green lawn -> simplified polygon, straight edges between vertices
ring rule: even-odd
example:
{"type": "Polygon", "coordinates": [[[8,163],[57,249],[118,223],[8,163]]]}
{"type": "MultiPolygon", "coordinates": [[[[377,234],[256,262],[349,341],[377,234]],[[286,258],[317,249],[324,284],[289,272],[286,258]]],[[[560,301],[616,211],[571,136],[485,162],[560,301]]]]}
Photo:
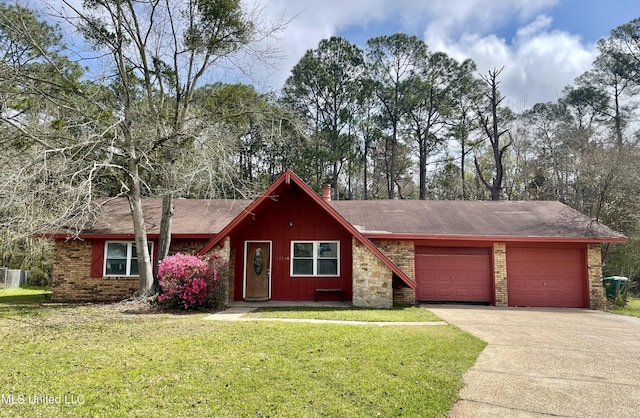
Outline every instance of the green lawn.
{"type": "Polygon", "coordinates": [[[23,287],[21,288],[4,289],[0,288],[0,304],[25,304],[45,302],[51,293],[50,289],[39,287],[23,287]]]}
{"type": "Polygon", "coordinates": [[[425,308],[413,306],[398,306],[391,309],[342,308],[338,307],[278,307],[260,308],[257,310],[244,315],[246,317],[277,318],[297,318],[331,320],[358,321],[377,322],[422,322],[441,321],[443,320],[425,308]]]}
{"type": "Polygon", "coordinates": [[[0,307],[0,347],[2,370],[0,374],[0,416],[78,416],[109,417],[113,416],[298,417],[444,416],[456,400],[463,376],[486,344],[453,326],[395,326],[389,327],[299,323],[204,321],[206,314],[126,313],[112,305],[26,305],[2,303],[0,307]]]}
{"type": "Polygon", "coordinates": [[[629,297],[627,304],[623,307],[619,307],[613,308],[612,307],[611,312],[618,314],[640,317],[640,299],[636,298],[629,297]]]}

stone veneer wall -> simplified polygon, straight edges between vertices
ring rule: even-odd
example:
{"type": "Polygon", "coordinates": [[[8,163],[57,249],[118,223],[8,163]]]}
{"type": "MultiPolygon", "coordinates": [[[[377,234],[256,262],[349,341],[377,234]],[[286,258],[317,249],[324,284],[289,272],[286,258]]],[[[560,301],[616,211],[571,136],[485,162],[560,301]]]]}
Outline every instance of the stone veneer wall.
{"type": "Polygon", "coordinates": [[[504,243],[497,242],[493,244],[493,266],[494,272],[495,294],[495,306],[508,306],[507,270],[506,255],[506,244],[504,243]]]}
{"type": "Polygon", "coordinates": [[[385,308],[391,308],[393,304],[392,271],[366,247],[353,238],[352,241],[352,253],[353,261],[352,266],[353,290],[352,305],[360,307],[385,308]]]}
{"type": "Polygon", "coordinates": [[[599,244],[590,244],[587,248],[587,270],[589,299],[589,307],[592,309],[604,309],[606,302],[604,288],[602,284],[602,264],[601,249],[599,244]]]}
{"type": "MultiPolygon", "coordinates": [[[[372,242],[378,248],[392,261],[401,269],[403,270],[408,277],[415,281],[415,246],[413,241],[376,241],[372,242]]],[[[411,305],[416,303],[416,297],[415,290],[408,287],[399,280],[394,280],[393,285],[393,303],[400,304],[407,304],[411,305]]]]}
{"type": "MultiPolygon", "coordinates": [[[[139,289],[140,284],[138,276],[126,277],[91,277],[92,244],[91,240],[55,240],[55,255],[52,278],[52,300],[56,301],[77,302],[89,301],[96,302],[109,302],[121,300],[132,297],[139,289]]],[[[170,254],[174,254],[178,252],[194,254],[205,244],[206,240],[174,240],[171,245],[170,254]]]]}
{"type": "Polygon", "coordinates": [[[74,302],[87,301],[104,302],[120,300],[130,297],[139,289],[139,277],[109,277],[91,278],[91,270],[92,246],[90,241],[75,240],[69,241],[55,240],[55,256],[52,279],[52,300],[74,302]]]}

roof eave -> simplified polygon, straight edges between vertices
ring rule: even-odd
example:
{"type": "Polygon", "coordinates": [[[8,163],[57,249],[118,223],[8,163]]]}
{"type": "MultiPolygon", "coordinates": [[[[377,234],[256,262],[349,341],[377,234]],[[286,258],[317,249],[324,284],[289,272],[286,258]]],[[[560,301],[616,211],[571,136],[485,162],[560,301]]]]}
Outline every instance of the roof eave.
{"type": "Polygon", "coordinates": [[[387,240],[403,240],[407,241],[426,240],[472,241],[501,242],[555,242],[578,243],[598,243],[613,242],[623,243],[627,241],[627,237],[572,237],[550,236],[525,236],[499,235],[485,236],[452,234],[426,234],[404,233],[368,233],[365,231],[360,233],[368,239],[387,240]]]}

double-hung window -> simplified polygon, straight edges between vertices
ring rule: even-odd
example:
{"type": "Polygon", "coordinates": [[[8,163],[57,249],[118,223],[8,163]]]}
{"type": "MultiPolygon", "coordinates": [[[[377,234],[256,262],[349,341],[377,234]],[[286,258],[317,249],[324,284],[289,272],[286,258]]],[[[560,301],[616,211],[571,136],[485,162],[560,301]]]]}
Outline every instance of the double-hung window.
{"type": "MultiPolygon", "coordinates": [[[[139,276],[138,259],[135,242],[114,242],[106,242],[105,251],[104,276],[139,276]]],[[[149,253],[153,255],[152,248],[152,243],[148,243],[149,253]]]]}
{"type": "Polygon", "coordinates": [[[339,260],[339,241],[292,241],[291,246],[291,276],[321,276],[330,277],[339,276],[339,260]]]}

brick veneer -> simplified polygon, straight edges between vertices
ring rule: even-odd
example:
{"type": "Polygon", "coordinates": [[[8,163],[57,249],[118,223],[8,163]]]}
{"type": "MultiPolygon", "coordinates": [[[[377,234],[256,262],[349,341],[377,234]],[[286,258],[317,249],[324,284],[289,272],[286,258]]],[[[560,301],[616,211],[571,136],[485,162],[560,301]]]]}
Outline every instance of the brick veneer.
{"type": "Polygon", "coordinates": [[[139,277],[111,277],[91,278],[90,265],[92,254],[92,248],[91,241],[85,241],[77,240],[67,241],[55,240],[55,256],[52,279],[52,300],[74,302],[87,301],[104,302],[124,299],[132,296],[139,288],[139,277]]]}
{"type": "Polygon", "coordinates": [[[352,241],[352,251],[353,257],[352,270],[353,290],[352,305],[360,307],[389,308],[393,307],[392,271],[377,257],[366,247],[360,243],[354,238],[352,241]]]}
{"type": "MultiPolygon", "coordinates": [[[[132,297],[139,289],[140,284],[138,276],[126,277],[91,277],[92,242],[88,240],[55,240],[55,255],[52,278],[52,301],[79,302],[85,301],[102,302],[117,301],[132,297]]],[[[170,250],[170,254],[180,253],[194,253],[205,244],[206,240],[173,240],[170,250]]]]}
{"type": "Polygon", "coordinates": [[[378,248],[392,261],[402,270],[404,271],[407,276],[413,280],[415,280],[415,247],[413,241],[379,241],[377,240],[372,243],[378,248]]]}
{"type": "Polygon", "coordinates": [[[495,306],[508,306],[507,270],[506,255],[506,244],[497,242],[493,244],[493,263],[495,290],[495,306]]]}
{"type": "Polygon", "coordinates": [[[601,249],[599,244],[592,244],[587,246],[587,272],[589,296],[589,307],[592,309],[604,309],[606,300],[604,290],[602,283],[602,266],[601,249]]]}
{"type": "MultiPolygon", "coordinates": [[[[402,269],[409,278],[415,281],[415,246],[413,241],[379,241],[377,240],[372,243],[378,248],[392,261],[401,269],[402,269]]],[[[398,280],[394,280],[393,285],[393,303],[398,304],[416,304],[416,296],[415,291],[398,280]]]]}

